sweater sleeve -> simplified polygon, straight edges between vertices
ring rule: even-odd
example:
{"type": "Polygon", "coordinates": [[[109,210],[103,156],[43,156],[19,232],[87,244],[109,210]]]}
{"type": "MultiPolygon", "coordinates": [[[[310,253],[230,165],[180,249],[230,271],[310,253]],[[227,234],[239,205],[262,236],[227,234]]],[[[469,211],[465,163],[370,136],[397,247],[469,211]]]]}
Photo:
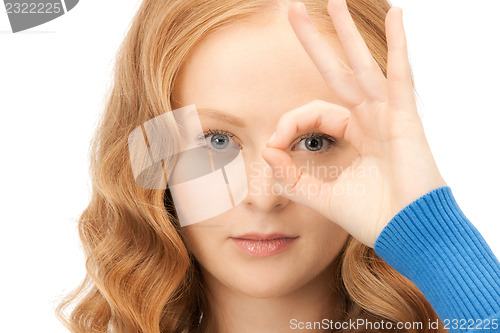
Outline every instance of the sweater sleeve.
{"type": "Polygon", "coordinates": [[[395,215],[379,235],[374,246],[374,251],[392,267],[408,278],[420,289],[450,333],[476,332],[489,333],[500,333],[500,263],[479,232],[466,217],[457,204],[449,186],[443,186],[429,192],[411,203],[395,215]]]}

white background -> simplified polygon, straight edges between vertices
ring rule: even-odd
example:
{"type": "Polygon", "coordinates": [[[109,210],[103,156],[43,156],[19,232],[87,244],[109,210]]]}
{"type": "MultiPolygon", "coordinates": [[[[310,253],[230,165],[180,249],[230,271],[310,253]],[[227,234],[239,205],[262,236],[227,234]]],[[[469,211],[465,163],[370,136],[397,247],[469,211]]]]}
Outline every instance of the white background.
{"type": "MultiPolygon", "coordinates": [[[[68,332],[52,315],[58,296],[74,288],[84,278],[84,260],[77,236],[76,221],[88,202],[90,191],[88,172],[88,151],[90,140],[110,82],[115,53],[139,4],[139,0],[83,0],[67,14],[51,22],[13,35],[3,8],[0,4],[0,68],[1,218],[0,249],[2,266],[0,280],[2,332],[68,332]]],[[[441,172],[466,216],[476,225],[496,255],[500,257],[499,173],[500,109],[498,98],[500,91],[500,49],[498,45],[500,2],[493,0],[472,2],[468,1],[394,0],[392,4],[403,8],[403,16],[422,118],[428,139],[441,172]]]]}

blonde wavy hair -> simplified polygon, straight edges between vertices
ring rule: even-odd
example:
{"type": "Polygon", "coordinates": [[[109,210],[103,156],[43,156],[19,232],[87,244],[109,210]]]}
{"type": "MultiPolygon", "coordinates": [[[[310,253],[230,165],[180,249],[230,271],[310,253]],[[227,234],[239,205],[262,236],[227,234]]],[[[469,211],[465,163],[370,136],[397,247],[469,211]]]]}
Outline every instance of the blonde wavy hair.
{"type": "MultiPolygon", "coordinates": [[[[78,228],[86,259],[86,276],[80,285],[61,300],[55,310],[58,319],[72,332],[137,332],[150,333],[217,332],[216,325],[211,318],[199,265],[182,238],[169,190],[146,190],[135,184],[128,153],[128,135],[138,126],[150,119],[172,110],[171,99],[176,76],[185,60],[198,42],[214,31],[235,22],[281,11],[288,2],[281,0],[144,0],[141,5],[118,52],[114,70],[114,78],[105,107],[91,145],[90,164],[92,187],[91,200],[79,219],[78,228]]],[[[331,286],[343,296],[344,320],[363,318],[371,321],[422,322],[424,328],[399,331],[425,333],[447,331],[440,328],[436,330],[426,327],[429,320],[436,321],[438,317],[426,299],[415,285],[384,262],[373,250],[350,237],[333,263],[331,286]]],[[[347,0],[349,10],[370,51],[386,76],[387,48],[385,36],[385,16],[391,5],[385,0],[347,0]]],[[[323,32],[335,34],[335,30],[327,11],[327,0],[303,0],[318,29],[323,32]]]]}

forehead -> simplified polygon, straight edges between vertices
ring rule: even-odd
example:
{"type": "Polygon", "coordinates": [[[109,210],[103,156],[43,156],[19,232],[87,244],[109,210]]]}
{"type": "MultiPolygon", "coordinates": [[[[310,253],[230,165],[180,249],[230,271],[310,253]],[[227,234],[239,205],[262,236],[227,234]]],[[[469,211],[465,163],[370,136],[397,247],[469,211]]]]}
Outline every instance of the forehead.
{"type": "MultiPolygon", "coordinates": [[[[286,14],[275,14],[271,19],[229,24],[221,30],[209,35],[197,45],[182,67],[174,86],[174,108],[195,103],[197,107],[203,107],[224,110],[232,110],[241,117],[247,118],[264,116],[274,117],[317,98],[334,102],[335,98],[297,38],[287,19],[286,14]]],[[[345,61],[346,57],[336,36],[324,35],[328,40],[339,57],[345,61]]]]}

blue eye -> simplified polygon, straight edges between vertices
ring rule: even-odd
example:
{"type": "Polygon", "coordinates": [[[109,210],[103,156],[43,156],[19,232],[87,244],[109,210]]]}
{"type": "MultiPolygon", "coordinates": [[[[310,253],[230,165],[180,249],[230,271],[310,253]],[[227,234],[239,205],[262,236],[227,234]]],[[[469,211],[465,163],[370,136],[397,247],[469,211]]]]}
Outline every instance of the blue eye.
{"type": "Polygon", "coordinates": [[[226,148],[229,144],[229,138],[227,135],[223,134],[215,134],[217,135],[212,135],[210,142],[212,146],[212,147],[216,147],[216,149],[222,149],[226,148]]]}
{"type": "Polygon", "coordinates": [[[332,137],[326,134],[322,133],[311,133],[303,136],[299,138],[300,140],[298,143],[292,146],[291,150],[306,150],[312,152],[323,152],[328,150],[337,144],[337,141],[332,137]],[[321,149],[325,147],[322,151],[321,149]]]}
{"type": "Polygon", "coordinates": [[[234,135],[232,133],[222,130],[207,130],[209,131],[202,133],[210,147],[214,150],[223,150],[227,148],[235,148],[240,149],[240,147],[233,139],[234,135]]]}

